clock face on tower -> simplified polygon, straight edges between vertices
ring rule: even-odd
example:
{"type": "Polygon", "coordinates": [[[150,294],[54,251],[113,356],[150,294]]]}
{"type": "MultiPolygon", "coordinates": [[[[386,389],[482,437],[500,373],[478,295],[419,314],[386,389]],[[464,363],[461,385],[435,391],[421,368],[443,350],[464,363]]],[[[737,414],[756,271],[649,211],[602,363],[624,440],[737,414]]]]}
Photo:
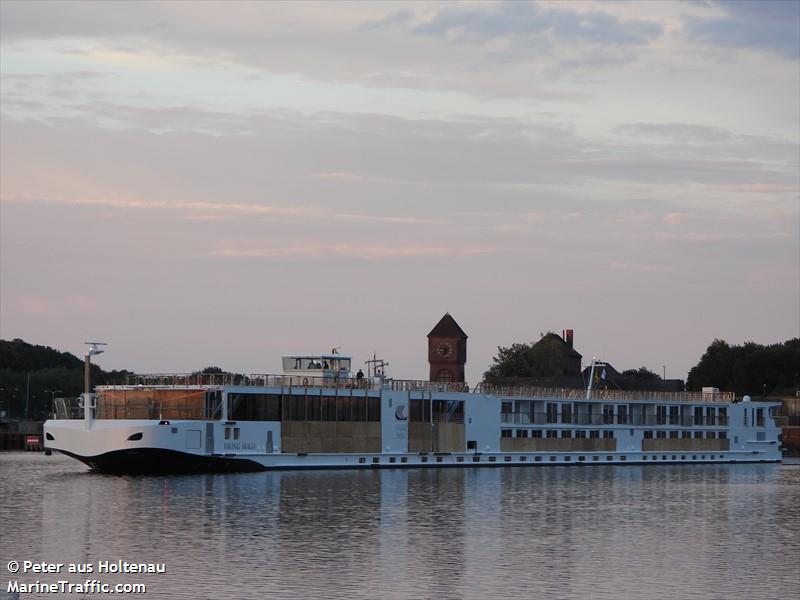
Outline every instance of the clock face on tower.
{"type": "Polygon", "coordinates": [[[444,342],[437,345],[435,349],[437,355],[443,358],[449,358],[453,353],[453,348],[451,344],[446,342],[444,342]]]}

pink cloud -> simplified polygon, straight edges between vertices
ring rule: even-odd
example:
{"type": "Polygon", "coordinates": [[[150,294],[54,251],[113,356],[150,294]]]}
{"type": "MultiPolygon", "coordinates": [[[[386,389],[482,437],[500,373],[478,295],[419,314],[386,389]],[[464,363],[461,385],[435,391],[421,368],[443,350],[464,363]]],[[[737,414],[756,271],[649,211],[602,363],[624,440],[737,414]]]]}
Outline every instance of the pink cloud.
{"type": "Polygon", "coordinates": [[[609,264],[609,269],[616,271],[640,273],[668,272],[674,269],[670,266],[656,265],[643,263],[617,262],[613,262],[609,264]]]}
{"type": "Polygon", "coordinates": [[[671,212],[664,215],[662,219],[667,224],[674,226],[680,226],[684,224],[691,219],[691,215],[688,213],[675,212],[671,212]]]}

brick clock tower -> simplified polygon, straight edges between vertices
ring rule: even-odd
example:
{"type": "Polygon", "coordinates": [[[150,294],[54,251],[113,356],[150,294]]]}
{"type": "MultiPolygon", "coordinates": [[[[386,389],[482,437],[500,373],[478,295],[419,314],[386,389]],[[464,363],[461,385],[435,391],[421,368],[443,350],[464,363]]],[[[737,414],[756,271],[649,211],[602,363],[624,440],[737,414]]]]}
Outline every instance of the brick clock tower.
{"type": "Polygon", "coordinates": [[[446,313],[428,335],[428,358],[430,366],[430,381],[445,382],[465,382],[465,372],[467,336],[450,314],[446,313]]]}

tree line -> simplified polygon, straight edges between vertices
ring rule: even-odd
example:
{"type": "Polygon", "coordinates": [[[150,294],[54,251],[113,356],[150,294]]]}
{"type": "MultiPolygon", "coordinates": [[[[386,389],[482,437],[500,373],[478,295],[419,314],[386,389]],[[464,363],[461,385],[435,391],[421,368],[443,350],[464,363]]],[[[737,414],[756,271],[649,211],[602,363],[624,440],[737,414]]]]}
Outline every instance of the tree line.
{"type": "MultiPolygon", "coordinates": [[[[781,343],[766,345],[749,342],[739,345],[731,345],[723,340],[716,339],[708,347],[697,364],[689,372],[685,387],[690,391],[699,391],[703,387],[714,387],[741,395],[748,394],[752,396],[792,393],[800,387],[800,337],[781,343]]],[[[564,379],[564,356],[565,346],[558,336],[544,336],[540,342],[515,343],[507,347],[499,347],[492,364],[484,374],[484,381],[493,384],[522,379],[546,381],[558,378],[564,379]]],[[[646,389],[662,380],[660,375],[644,367],[623,370],[620,375],[641,389],[646,389]]]]}

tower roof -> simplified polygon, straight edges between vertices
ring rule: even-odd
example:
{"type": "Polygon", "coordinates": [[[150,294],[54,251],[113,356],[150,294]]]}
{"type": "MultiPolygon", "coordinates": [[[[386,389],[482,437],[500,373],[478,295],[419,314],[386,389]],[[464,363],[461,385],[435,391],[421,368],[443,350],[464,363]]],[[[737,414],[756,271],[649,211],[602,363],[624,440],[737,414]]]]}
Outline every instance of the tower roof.
{"type": "Polygon", "coordinates": [[[467,335],[461,328],[449,313],[446,313],[437,324],[430,332],[427,337],[454,337],[464,339],[468,339],[467,335]]]}

